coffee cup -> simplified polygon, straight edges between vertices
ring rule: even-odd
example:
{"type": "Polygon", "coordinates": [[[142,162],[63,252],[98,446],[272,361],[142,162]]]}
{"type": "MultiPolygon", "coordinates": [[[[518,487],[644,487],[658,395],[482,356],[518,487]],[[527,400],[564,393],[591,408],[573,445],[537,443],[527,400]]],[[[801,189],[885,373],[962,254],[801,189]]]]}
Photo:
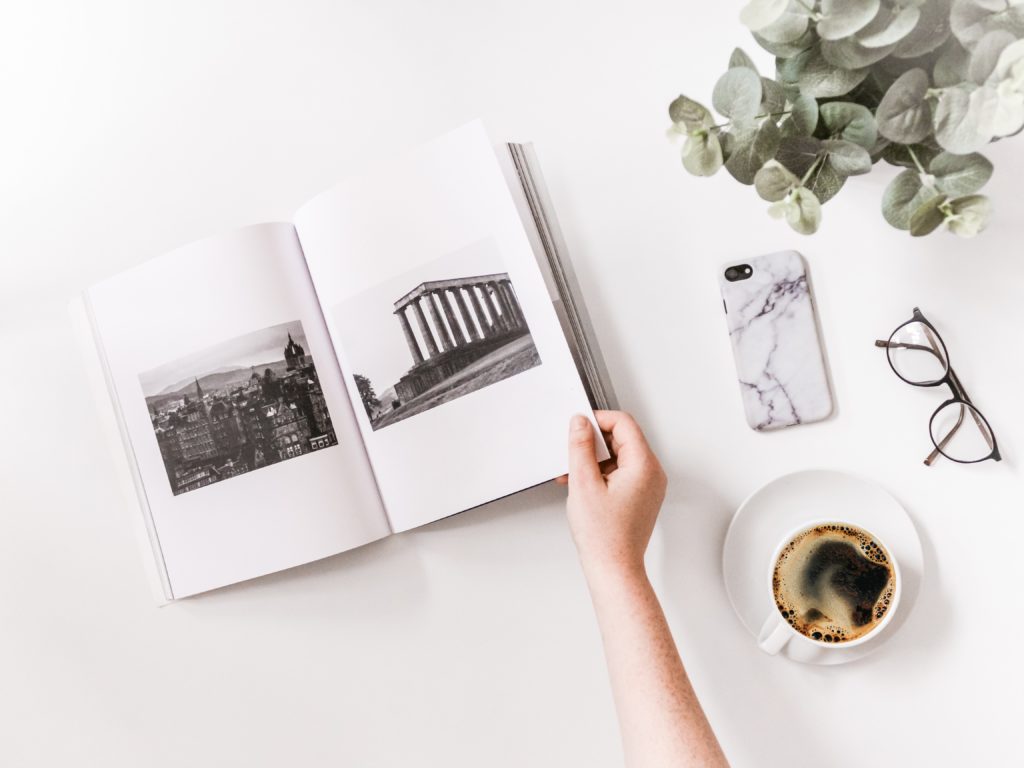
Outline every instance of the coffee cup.
{"type": "Polygon", "coordinates": [[[790,642],[809,644],[824,651],[847,648],[868,642],[882,631],[897,610],[902,586],[898,563],[890,551],[878,537],[854,523],[828,520],[806,523],[790,531],[775,547],[769,566],[767,596],[772,609],[758,635],[758,646],[768,654],[777,654],[790,642]]]}

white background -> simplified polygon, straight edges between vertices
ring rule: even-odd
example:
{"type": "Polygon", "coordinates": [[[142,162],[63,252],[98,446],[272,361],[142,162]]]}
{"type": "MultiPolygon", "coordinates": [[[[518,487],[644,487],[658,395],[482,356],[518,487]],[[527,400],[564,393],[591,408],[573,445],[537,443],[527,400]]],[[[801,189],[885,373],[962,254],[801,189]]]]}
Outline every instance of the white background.
{"type": "Polygon", "coordinates": [[[764,202],[725,175],[707,181],[688,177],[663,137],[666,104],[681,90],[705,100],[738,42],[769,68],[736,20],[738,4],[529,2],[337,3],[31,3],[9,9],[0,28],[0,259],[0,341],[5,351],[0,497],[0,762],[13,765],[614,766],[622,759],[598,638],[563,517],[561,489],[549,486],[324,562],[161,609],[153,607],[110,461],[103,451],[64,311],[67,299],[88,284],[190,240],[247,223],[287,218],[300,203],[381,153],[420,142],[480,115],[495,135],[534,140],[621,399],[643,422],[669,470],[672,484],[649,562],[690,675],[728,754],[736,766],[807,765],[818,754],[831,766],[945,764],[1011,763],[1019,729],[1020,607],[1022,363],[1021,136],[991,147],[995,217],[990,231],[970,242],[940,233],[918,243],[888,228],[877,211],[890,168],[856,180],[826,207],[821,233],[804,239],[766,216],[764,202]],[[743,496],[777,474],[812,466],[850,469],[882,482],[908,507],[922,534],[928,572],[908,623],[879,654],[847,668],[806,668],[760,654],[726,604],[718,555],[729,517],[743,496]],[[720,260],[792,247],[804,252],[812,270],[839,408],[831,422],[769,435],[753,434],[744,424],[714,273],[720,260]],[[927,417],[943,395],[911,388],[896,380],[871,342],[907,317],[916,303],[938,324],[965,385],[993,423],[1007,459],[1001,465],[924,467],[927,417]]]}

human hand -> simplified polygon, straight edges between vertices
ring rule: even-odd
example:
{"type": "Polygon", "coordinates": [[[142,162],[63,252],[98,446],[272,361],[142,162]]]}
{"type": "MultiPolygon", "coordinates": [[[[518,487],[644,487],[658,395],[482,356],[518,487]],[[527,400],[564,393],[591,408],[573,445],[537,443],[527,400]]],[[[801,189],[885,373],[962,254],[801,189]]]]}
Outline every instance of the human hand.
{"type": "Polygon", "coordinates": [[[595,417],[614,457],[602,465],[596,459],[594,429],[584,416],[573,416],[569,432],[569,475],[558,478],[557,482],[568,485],[567,513],[571,531],[584,568],[643,570],[644,557],[666,490],[667,478],[658,460],[651,450],[640,428],[629,414],[617,411],[595,411],[595,417]]]}

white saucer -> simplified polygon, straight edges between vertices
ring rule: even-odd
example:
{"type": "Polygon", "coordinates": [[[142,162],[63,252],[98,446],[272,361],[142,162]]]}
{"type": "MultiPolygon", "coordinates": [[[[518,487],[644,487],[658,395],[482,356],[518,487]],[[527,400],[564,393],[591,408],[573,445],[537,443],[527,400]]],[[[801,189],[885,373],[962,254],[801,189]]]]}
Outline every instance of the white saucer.
{"type": "Polygon", "coordinates": [[[872,639],[848,648],[839,647],[819,648],[809,643],[789,642],[779,655],[800,662],[827,665],[846,663],[863,657],[877,650],[899,629],[912,609],[918,593],[923,572],[923,554],[920,539],[907,512],[888,492],[872,482],[842,472],[827,470],[807,470],[777,478],[756,491],[742,503],[730,523],[723,549],[723,570],[726,589],[735,612],[754,640],[774,607],[768,593],[769,559],[783,536],[804,523],[819,520],[832,520],[852,523],[876,535],[892,553],[899,564],[903,582],[900,603],[891,621],[872,639]]]}

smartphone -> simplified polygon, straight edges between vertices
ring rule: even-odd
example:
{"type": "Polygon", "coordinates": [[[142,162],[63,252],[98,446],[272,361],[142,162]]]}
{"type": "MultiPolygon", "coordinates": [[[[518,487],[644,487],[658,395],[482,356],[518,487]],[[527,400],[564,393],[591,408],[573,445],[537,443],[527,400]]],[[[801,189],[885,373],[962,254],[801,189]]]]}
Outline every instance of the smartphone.
{"type": "Polygon", "coordinates": [[[763,431],[820,421],[832,414],[834,405],[804,259],[796,251],[785,251],[721,265],[719,281],[746,419],[752,430],[763,431]]]}

